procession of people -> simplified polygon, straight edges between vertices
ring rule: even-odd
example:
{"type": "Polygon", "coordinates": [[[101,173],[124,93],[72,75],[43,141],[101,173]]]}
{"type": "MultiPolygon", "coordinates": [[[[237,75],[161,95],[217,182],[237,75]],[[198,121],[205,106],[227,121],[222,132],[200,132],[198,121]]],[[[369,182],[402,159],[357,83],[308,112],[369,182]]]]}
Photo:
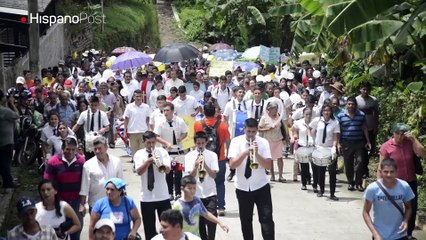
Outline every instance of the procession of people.
{"type": "Polygon", "coordinates": [[[215,240],[217,224],[225,233],[238,226],[227,226],[221,219],[227,216],[225,197],[225,180],[234,182],[241,226],[241,239],[253,240],[253,211],[256,204],[263,240],[276,239],[272,196],[275,189],[271,189],[270,183],[300,182],[302,192],[311,187],[318,198],[325,197],[325,181],[328,174],[329,200],[339,201],[336,191],[338,168],[338,157],[342,156],[348,191],[365,192],[365,204],[362,214],[374,239],[414,239],[413,233],[417,208],[417,187],[415,158],[426,156],[426,149],[410,131],[410,127],[404,123],[394,123],[391,139],[385,143],[376,143],[379,115],[377,99],[370,95],[371,87],[369,83],[361,83],[359,95],[347,96],[339,75],[327,73],[325,65],[307,62],[268,64],[258,59],[255,71],[234,67],[218,76],[209,74],[212,66],[201,54],[207,50],[202,48],[197,58],[179,62],[149,63],[133,68],[111,70],[116,58],[109,57],[102,51],[87,51],[79,58],[68,57],[56,66],[42,70],[41,76],[26,70],[16,78],[16,85],[6,91],[0,90],[0,131],[1,173],[4,188],[18,188],[20,183],[13,181],[10,168],[21,146],[15,144],[20,130],[14,127],[24,116],[41,116],[38,122],[34,121],[41,133],[42,157],[45,161],[43,177],[39,189],[42,202],[36,203],[32,198],[22,198],[16,203],[21,224],[8,232],[8,239],[89,239],[192,239],[215,240]],[[133,164],[134,174],[140,175],[140,199],[133,199],[127,195],[122,159],[108,152],[120,141],[124,143],[133,164]],[[379,144],[380,165],[377,175],[378,181],[367,187],[364,182],[373,175],[368,169],[369,161],[379,144]],[[283,173],[283,160],[293,153],[294,157],[292,179],[285,179],[283,173]],[[83,226],[83,218],[87,214],[91,217],[89,226],[83,226]],[[89,236],[81,235],[81,228],[89,228],[89,236]],[[370,217],[370,209],[374,209],[374,218],[370,217]]]}

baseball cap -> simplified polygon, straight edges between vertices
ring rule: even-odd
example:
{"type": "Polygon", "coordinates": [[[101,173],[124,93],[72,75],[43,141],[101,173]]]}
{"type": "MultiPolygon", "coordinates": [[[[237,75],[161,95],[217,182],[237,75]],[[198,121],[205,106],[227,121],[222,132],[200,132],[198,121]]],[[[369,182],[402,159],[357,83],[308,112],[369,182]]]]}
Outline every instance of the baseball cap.
{"type": "Polygon", "coordinates": [[[410,130],[410,128],[407,124],[403,123],[395,123],[392,128],[392,133],[399,132],[406,132],[410,130]]]}
{"type": "Polygon", "coordinates": [[[70,80],[66,80],[64,83],[64,87],[72,87],[72,81],[70,80]]]}
{"type": "Polygon", "coordinates": [[[94,229],[96,230],[102,228],[103,226],[107,226],[110,227],[113,232],[115,232],[115,226],[114,222],[110,219],[100,219],[95,225],[94,229]]]}
{"type": "Polygon", "coordinates": [[[23,196],[25,197],[22,197],[18,200],[16,205],[18,214],[24,213],[31,209],[36,209],[35,202],[33,199],[23,196]]]}
{"type": "Polygon", "coordinates": [[[24,84],[25,83],[25,79],[21,76],[19,76],[18,78],[17,76],[16,83],[17,84],[24,84]]]}
{"type": "Polygon", "coordinates": [[[119,178],[111,178],[107,180],[104,184],[104,188],[106,188],[109,183],[115,184],[114,185],[115,187],[120,190],[120,189],[124,189],[127,184],[125,181],[119,178]]]}

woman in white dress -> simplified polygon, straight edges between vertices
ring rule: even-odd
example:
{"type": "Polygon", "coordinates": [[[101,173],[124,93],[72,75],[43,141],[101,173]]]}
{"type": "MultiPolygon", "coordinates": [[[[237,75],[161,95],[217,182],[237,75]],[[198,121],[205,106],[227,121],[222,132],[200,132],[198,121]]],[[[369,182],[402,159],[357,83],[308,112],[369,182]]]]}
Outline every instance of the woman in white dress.
{"type": "Polygon", "coordinates": [[[81,229],[81,225],[79,220],[76,214],[73,209],[68,203],[64,201],[60,201],[57,195],[57,184],[52,180],[45,179],[38,185],[38,190],[42,201],[36,204],[37,212],[36,219],[40,225],[47,225],[52,227],[55,229],[58,239],[69,239],[69,235],[75,233],[81,229]]]}

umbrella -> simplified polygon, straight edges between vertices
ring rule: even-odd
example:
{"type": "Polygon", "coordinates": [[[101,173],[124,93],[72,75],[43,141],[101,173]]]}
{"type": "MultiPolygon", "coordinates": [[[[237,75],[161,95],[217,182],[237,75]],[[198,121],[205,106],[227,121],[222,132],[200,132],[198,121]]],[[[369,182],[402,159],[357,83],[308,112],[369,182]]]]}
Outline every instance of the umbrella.
{"type": "Polygon", "coordinates": [[[214,51],[228,49],[234,49],[231,46],[225,43],[218,43],[211,45],[209,48],[210,51],[214,51]]]}
{"type": "Polygon", "coordinates": [[[136,51],[132,51],[123,54],[116,58],[110,69],[113,70],[123,70],[135,68],[140,67],[151,62],[152,62],[152,58],[145,54],[141,52],[136,51]]]}
{"type": "Polygon", "coordinates": [[[220,61],[232,61],[240,57],[242,55],[235,50],[231,49],[223,49],[225,50],[220,50],[213,52],[212,51],[212,56],[213,54],[215,60],[220,61]]]}
{"type": "Polygon", "coordinates": [[[170,44],[163,47],[157,52],[154,58],[154,61],[162,62],[163,63],[178,62],[191,59],[197,58],[199,54],[200,53],[198,49],[188,44],[177,43],[175,44],[170,44]]]}
{"type": "Polygon", "coordinates": [[[251,62],[234,62],[234,69],[238,68],[239,67],[245,72],[249,72],[253,69],[256,68],[260,69],[260,66],[258,64],[251,62]]]}
{"type": "Polygon", "coordinates": [[[123,46],[124,47],[119,47],[114,49],[112,52],[112,54],[119,55],[123,54],[124,53],[132,51],[136,51],[137,50],[131,47],[123,46]]]}

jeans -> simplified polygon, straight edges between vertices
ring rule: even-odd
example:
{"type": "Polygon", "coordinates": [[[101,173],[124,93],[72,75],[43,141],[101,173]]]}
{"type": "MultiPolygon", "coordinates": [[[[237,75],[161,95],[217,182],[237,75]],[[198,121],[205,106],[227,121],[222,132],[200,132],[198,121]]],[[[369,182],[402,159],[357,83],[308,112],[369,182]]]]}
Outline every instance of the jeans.
{"type": "Polygon", "coordinates": [[[81,229],[83,229],[83,224],[84,222],[82,214],[79,212],[80,200],[78,197],[77,199],[69,201],[68,202],[75,212],[80,221],[81,227],[80,231],[79,231],[75,233],[70,235],[70,239],[73,240],[78,240],[80,239],[81,229]]]}
{"type": "Polygon", "coordinates": [[[343,155],[344,159],[345,171],[348,183],[352,185],[362,185],[362,178],[365,174],[365,170],[366,160],[365,158],[366,154],[365,141],[354,141],[342,140],[343,155]]]}
{"type": "Polygon", "coordinates": [[[156,225],[156,218],[155,213],[157,210],[157,215],[158,219],[159,219],[162,212],[166,210],[171,208],[171,207],[169,199],[166,199],[166,200],[154,202],[140,202],[142,219],[143,223],[144,231],[145,235],[145,239],[152,239],[156,234],[157,236],[156,225]]]}
{"type": "Polygon", "coordinates": [[[408,222],[408,227],[407,232],[408,236],[412,236],[412,233],[415,228],[415,223],[418,206],[418,192],[417,187],[418,189],[418,185],[417,181],[412,181],[408,183],[413,192],[415,196],[411,201],[412,213],[408,222]]]}
{"type": "Polygon", "coordinates": [[[253,218],[253,212],[254,204],[256,204],[262,234],[264,240],[275,240],[275,234],[273,216],[272,202],[271,197],[270,185],[266,184],[265,186],[257,190],[248,192],[236,189],[236,193],[239,206],[240,219],[243,236],[243,240],[253,240],[253,228],[252,224],[253,218]]]}
{"type": "MultiPolygon", "coordinates": [[[[211,222],[208,220],[201,216],[200,215],[199,222],[199,228],[200,236],[202,240],[215,240],[216,227],[216,223],[211,222]]],[[[210,196],[212,197],[202,198],[201,200],[208,211],[217,217],[216,205],[217,201],[216,196],[210,196]]]]}
{"type": "Polygon", "coordinates": [[[3,180],[3,187],[9,187],[13,185],[13,179],[11,173],[11,161],[12,161],[14,145],[13,144],[9,144],[0,147],[0,174],[3,180]]]}
{"type": "MultiPolygon", "coordinates": [[[[329,165],[328,164],[329,180],[330,192],[330,196],[333,196],[335,192],[336,186],[336,177],[337,161],[333,161],[335,162],[329,165]]],[[[317,166],[318,172],[318,184],[320,187],[320,192],[323,193],[324,193],[325,189],[325,174],[327,167],[317,166]]]]}
{"type": "Polygon", "coordinates": [[[215,180],[217,193],[217,208],[220,209],[225,209],[225,183],[224,185],[225,180],[226,166],[227,161],[223,160],[218,162],[219,164],[219,171],[216,176],[215,180]]]}

